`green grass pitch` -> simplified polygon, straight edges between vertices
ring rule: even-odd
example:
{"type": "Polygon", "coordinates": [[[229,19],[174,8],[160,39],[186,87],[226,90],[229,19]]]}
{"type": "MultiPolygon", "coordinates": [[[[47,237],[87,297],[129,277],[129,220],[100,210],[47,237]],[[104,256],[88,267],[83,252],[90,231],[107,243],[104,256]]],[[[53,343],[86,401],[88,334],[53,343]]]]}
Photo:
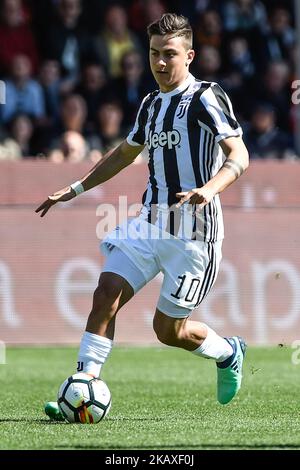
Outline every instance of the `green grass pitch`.
{"type": "Polygon", "coordinates": [[[44,401],[55,399],[58,387],[67,376],[71,375],[77,359],[77,348],[8,348],[6,365],[0,365],[0,449],[165,449],[300,449],[299,377],[300,367],[291,363],[292,350],[287,347],[261,348],[248,348],[244,369],[244,379],[242,388],[236,399],[226,406],[219,405],[216,401],[216,372],[214,362],[199,358],[181,350],[170,348],[135,348],[115,347],[103,371],[103,377],[112,392],[112,407],[107,419],[95,425],[86,425],[50,422],[43,412],[44,401]]]}

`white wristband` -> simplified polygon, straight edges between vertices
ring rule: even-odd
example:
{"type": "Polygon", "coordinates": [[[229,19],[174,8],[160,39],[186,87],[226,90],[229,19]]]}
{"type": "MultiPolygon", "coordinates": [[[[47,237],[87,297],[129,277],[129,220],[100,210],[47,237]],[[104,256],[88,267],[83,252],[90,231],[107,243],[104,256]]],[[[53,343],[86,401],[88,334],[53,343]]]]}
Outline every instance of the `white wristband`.
{"type": "Polygon", "coordinates": [[[83,191],[84,193],[84,188],[81,182],[80,181],[76,181],[76,182],[71,184],[70,187],[75,191],[76,195],[76,196],[82,193],[83,191]]]}

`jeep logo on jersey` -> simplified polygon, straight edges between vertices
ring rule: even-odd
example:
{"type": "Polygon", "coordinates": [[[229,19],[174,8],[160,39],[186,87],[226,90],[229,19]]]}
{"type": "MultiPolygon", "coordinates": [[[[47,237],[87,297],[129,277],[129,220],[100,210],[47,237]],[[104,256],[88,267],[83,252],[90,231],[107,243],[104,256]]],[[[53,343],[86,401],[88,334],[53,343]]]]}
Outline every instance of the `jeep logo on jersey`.
{"type": "Polygon", "coordinates": [[[148,143],[149,149],[153,148],[155,149],[159,146],[163,147],[168,146],[166,147],[170,150],[171,149],[180,143],[181,139],[181,137],[180,133],[176,130],[171,130],[173,131],[161,131],[159,134],[152,131],[151,130],[148,136],[148,143]]]}

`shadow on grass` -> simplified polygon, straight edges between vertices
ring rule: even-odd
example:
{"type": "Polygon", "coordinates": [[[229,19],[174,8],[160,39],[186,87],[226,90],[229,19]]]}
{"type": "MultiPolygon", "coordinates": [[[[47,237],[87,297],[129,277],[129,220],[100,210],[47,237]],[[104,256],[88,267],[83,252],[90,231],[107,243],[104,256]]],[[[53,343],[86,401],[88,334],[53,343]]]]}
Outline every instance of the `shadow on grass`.
{"type": "Polygon", "coordinates": [[[106,446],[106,447],[86,445],[86,446],[81,445],[67,446],[55,446],[55,449],[76,450],[109,450],[107,451],[116,450],[166,450],[166,451],[174,449],[175,450],[234,450],[238,449],[243,450],[253,450],[257,449],[266,450],[273,450],[277,449],[279,450],[300,449],[300,445],[290,444],[278,444],[244,445],[238,444],[234,445],[206,444],[208,445],[198,444],[188,445],[184,444],[171,445],[136,446],[106,446]]]}
{"type": "Polygon", "coordinates": [[[44,419],[21,418],[7,418],[5,419],[0,419],[0,425],[3,423],[29,423],[41,424],[46,425],[44,424],[53,425],[59,425],[57,424],[63,425],[67,425],[70,423],[59,421],[53,421],[46,418],[44,419]]]}
{"type": "MultiPolygon", "coordinates": [[[[6,418],[0,419],[0,423],[26,423],[49,424],[57,424],[70,425],[70,423],[63,421],[59,421],[51,420],[47,418],[39,419],[35,419],[22,417],[20,418],[6,418]]],[[[156,422],[165,420],[165,418],[151,417],[153,418],[147,417],[138,417],[134,418],[128,417],[111,417],[105,420],[106,423],[114,423],[118,421],[131,421],[129,422],[151,421],[156,422]]],[[[75,425],[79,425],[79,423],[71,423],[75,425]]]]}

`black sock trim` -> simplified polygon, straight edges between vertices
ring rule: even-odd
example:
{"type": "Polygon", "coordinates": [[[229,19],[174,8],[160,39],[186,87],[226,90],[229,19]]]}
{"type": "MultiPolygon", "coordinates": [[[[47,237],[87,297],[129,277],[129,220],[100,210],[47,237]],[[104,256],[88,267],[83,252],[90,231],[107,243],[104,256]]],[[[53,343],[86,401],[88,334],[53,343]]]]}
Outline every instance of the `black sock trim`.
{"type": "Polygon", "coordinates": [[[217,367],[222,368],[226,368],[231,365],[236,354],[236,344],[234,340],[232,340],[232,342],[227,338],[223,338],[232,346],[233,350],[233,354],[222,362],[217,362],[217,367]]]}

